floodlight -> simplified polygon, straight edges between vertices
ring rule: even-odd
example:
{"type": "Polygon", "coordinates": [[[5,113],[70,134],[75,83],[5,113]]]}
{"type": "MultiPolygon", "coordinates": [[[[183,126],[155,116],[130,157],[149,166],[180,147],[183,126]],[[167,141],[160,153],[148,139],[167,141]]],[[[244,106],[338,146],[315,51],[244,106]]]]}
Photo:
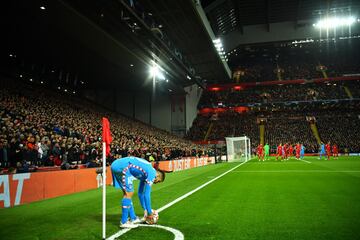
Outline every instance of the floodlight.
{"type": "Polygon", "coordinates": [[[214,39],[213,42],[215,44],[220,43],[221,45],[221,41],[218,37],[218,39],[214,39]]]}
{"type": "Polygon", "coordinates": [[[324,29],[335,28],[345,26],[350,26],[356,22],[356,18],[351,16],[349,17],[338,17],[328,18],[321,20],[320,19],[317,23],[313,24],[313,26],[320,29],[324,29]]]}
{"type": "Polygon", "coordinates": [[[157,76],[158,72],[159,74],[159,69],[157,65],[154,65],[150,67],[150,74],[152,77],[157,76]]]}
{"type": "Polygon", "coordinates": [[[160,68],[156,63],[152,63],[154,64],[150,67],[150,71],[149,71],[152,78],[157,78],[161,80],[165,80],[165,76],[161,69],[160,68]]]}

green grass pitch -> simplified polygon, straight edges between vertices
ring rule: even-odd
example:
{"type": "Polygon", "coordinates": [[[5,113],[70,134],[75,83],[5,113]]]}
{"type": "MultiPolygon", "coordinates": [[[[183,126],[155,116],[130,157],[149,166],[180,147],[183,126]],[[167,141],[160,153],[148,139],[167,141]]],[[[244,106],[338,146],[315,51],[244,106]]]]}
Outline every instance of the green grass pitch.
{"type": "MultiPolygon", "coordinates": [[[[322,239],[360,239],[360,157],[341,157],[336,160],[326,161],[311,157],[305,157],[306,162],[294,160],[282,162],[269,161],[261,162],[254,160],[244,164],[181,201],[161,212],[158,224],[174,228],[182,232],[186,239],[322,239]]],[[[98,189],[7,209],[0,209],[0,239],[52,240],[81,239],[101,239],[101,190],[98,189]]],[[[153,208],[159,208],[239,164],[240,163],[224,163],[167,174],[165,183],[154,185],[152,194],[153,208]]],[[[121,192],[108,186],[107,205],[107,235],[109,236],[119,231],[120,208],[121,192]]],[[[162,240],[175,239],[171,233],[161,229],[139,227],[128,232],[119,239],[137,240],[152,239],[162,240]]],[[[143,214],[136,196],[134,199],[135,208],[138,215],[143,214]]]]}

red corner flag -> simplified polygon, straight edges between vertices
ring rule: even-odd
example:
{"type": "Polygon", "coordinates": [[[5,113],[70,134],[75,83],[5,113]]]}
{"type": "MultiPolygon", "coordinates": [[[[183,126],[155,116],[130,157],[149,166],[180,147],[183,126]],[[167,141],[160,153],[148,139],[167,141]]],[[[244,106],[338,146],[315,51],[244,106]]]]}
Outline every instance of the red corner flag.
{"type": "Polygon", "coordinates": [[[110,144],[112,140],[110,129],[110,124],[108,119],[104,117],[102,119],[102,125],[103,129],[102,136],[103,142],[107,143],[106,144],[106,155],[107,157],[110,153],[110,144]]]}

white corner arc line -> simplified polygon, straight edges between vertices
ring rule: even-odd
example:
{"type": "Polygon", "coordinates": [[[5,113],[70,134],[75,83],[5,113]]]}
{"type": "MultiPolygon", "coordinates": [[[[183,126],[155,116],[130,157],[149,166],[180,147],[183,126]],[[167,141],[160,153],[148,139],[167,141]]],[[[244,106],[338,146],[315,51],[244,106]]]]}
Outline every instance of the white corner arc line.
{"type": "MultiPolygon", "coordinates": [[[[200,190],[211,183],[222,177],[227,174],[246,163],[248,162],[243,162],[238,165],[234,167],[223,173],[215,178],[214,178],[200,186],[182,196],[165,205],[157,210],[157,212],[160,212],[168,208],[186,198],[191,195],[200,190]]],[[[109,240],[113,240],[116,238],[117,238],[122,235],[131,230],[132,229],[123,229],[106,239],[109,240]]],[[[156,226],[160,226],[161,225],[154,225],[156,226]]],[[[161,226],[163,227],[165,227],[166,226],[161,226]]],[[[148,226],[150,225],[145,225],[148,226]]]]}
{"type": "Polygon", "coordinates": [[[307,163],[312,163],[310,161],[306,161],[306,160],[299,159],[299,160],[307,163]]]}
{"type": "Polygon", "coordinates": [[[125,228],[127,229],[123,229],[114,234],[105,240],[114,240],[124,234],[131,230],[131,228],[125,228]]]}
{"type": "MultiPolygon", "coordinates": [[[[142,224],[138,224],[138,226],[143,227],[147,227],[158,228],[163,229],[170,232],[174,234],[174,240],[184,240],[184,236],[182,232],[176,229],[170,227],[159,225],[152,225],[142,224]]],[[[128,229],[123,229],[118,232],[107,239],[108,240],[114,240],[124,234],[131,230],[131,228],[126,228],[128,229]]]]}
{"type": "Polygon", "coordinates": [[[139,226],[146,227],[160,228],[168,231],[173,233],[175,237],[174,240],[184,240],[184,236],[183,233],[176,229],[170,227],[159,225],[151,225],[143,224],[139,224],[139,226]]]}

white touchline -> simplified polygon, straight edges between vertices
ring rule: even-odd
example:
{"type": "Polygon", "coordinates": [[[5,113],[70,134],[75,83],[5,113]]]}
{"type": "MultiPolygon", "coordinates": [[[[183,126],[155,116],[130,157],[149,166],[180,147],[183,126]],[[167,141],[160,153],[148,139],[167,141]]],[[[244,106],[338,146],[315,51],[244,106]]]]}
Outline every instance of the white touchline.
{"type": "Polygon", "coordinates": [[[299,160],[307,163],[312,163],[310,162],[305,160],[299,159],[299,160]]]}
{"type": "MultiPolygon", "coordinates": [[[[247,162],[243,162],[238,165],[223,173],[215,178],[214,178],[200,186],[182,196],[165,205],[157,210],[159,213],[164,210],[170,207],[175,204],[191,195],[200,190],[209,184],[213,182],[227,174],[232,171],[246,163],[247,162]]],[[[106,239],[109,240],[114,240],[114,239],[119,237],[127,232],[131,230],[132,229],[123,229],[106,239]]],[[[164,229],[167,227],[162,226],[164,229]]],[[[141,226],[143,226],[142,224],[138,224],[141,226]]],[[[155,226],[159,226],[161,225],[153,225],[155,226]]],[[[143,225],[145,226],[149,226],[150,225],[143,225]]]]}
{"type": "Polygon", "coordinates": [[[211,183],[222,177],[232,171],[244,164],[247,162],[244,162],[234,167],[213,179],[196,188],[193,190],[178,198],[169,203],[158,209],[157,210],[159,213],[164,210],[170,207],[175,204],[191,195],[196,192],[200,190],[211,183]]]}

